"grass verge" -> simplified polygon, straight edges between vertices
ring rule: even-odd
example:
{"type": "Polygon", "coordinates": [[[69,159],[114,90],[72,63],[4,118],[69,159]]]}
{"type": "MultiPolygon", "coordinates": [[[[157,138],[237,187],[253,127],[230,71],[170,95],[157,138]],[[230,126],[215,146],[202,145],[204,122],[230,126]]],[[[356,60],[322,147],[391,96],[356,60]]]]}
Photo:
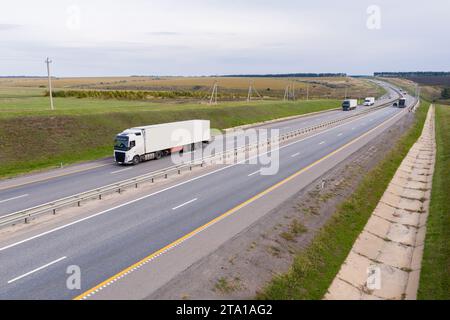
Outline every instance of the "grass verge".
{"type": "Polygon", "coordinates": [[[429,104],[422,101],[422,106],[418,109],[414,123],[399,139],[395,146],[377,166],[367,173],[353,194],[341,204],[331,218],[316,235],[309,246],[296,255],[291,269],[286,273],[275,277],[257,296],[258,299],[286,300],[291,299],[312,299],[317,300],[323,297],[351,249],[355,240],[361,232],[403,159],[421,134],[429,104]]]}
{"type": "Polygon", "coordinates": [[[419,289],[418,294],[418,299],[435,300],[450,300],[450,245],[450,185],[449,181],[450,177],[450,106],[438,105],[436,108],[436,138],[437,148],[435,169],[434,173],[430,206],[430,211],[427,223],[427,228],[419,289]]]}

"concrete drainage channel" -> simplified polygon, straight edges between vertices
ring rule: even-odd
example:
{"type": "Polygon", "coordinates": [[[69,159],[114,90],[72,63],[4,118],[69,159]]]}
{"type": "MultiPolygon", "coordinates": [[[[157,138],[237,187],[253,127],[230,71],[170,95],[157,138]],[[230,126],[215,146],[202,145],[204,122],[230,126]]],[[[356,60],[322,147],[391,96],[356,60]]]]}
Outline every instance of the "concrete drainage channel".
{"type": "Polygon", "coordinates": [[[56,214],[58,210],[72,206],[81,206],[82,202],[96,199],[101,200],[103,196],[114,193],[121,193],[124,189],[137,188],[140,184],[147,183],[153,183],[160,179],[166,179],[171,175],[179,175],[183,172],[190,171],[196,167],[201,167],[215,164],[220,161],[225,161],[231,158],[235,158],[253,151],[296,138],[315,132],[333,127],[349,120],[375,111],[390,105],[392,101],[387,103],[344,118],[339,119],[326,122],[313,126],[289,132],[280,136],[278,142],[271,139],[259,144],[249,145],[230,150],[224,152],[176,166],[174,166],[120,182],[60,199],[34,207],[9,214],[0,217],[0,227],[11,226],[21,222],[26,223],[42,215],[49,214],[56,214]]]}
{"type": "Polygon", "coordinates": [[[361,234],[355,242],[349,254],[326,294],[324,299],[416,299],[419,281],[426,228],[426,223],[428,215],[436,151],[434,124],[434,105],[429,108],[422,135],[411,149],[401,164],[361,234]]]}

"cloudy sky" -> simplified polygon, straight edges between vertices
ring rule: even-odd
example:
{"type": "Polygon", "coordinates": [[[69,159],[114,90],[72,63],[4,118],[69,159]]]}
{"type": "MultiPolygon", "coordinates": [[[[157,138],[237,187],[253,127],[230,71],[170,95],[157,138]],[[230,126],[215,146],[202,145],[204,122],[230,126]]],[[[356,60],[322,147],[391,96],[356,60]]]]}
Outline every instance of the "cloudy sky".
{"type": "Polygon", "coordinates": [[[145,75],[197,75],[255,73],[323,72],[345,72],[351,74],[368,74],[375,71],[450,70],[450,1],[446,0],[343,0],[339,1],[263,0],[164,0],[39,0],[3,0],[0,11],[0,75],[45,75],[44,58],[49,55],[53,60],[53,71],[56,76],[145,75]]]}

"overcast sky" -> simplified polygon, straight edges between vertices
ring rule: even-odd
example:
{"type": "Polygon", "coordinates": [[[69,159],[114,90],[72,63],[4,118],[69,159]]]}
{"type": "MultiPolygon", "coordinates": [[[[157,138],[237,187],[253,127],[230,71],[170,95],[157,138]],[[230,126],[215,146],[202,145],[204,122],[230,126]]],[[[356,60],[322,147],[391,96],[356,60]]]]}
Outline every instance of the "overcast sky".
{"type": "Polygon", "coordinates": [[[308,1],[278,0],[167,0],[163,1],[135,0],[17,0],[11,1],[3,0],[0,9],[0,75],[44,75],[46,71],[43,61],[47,55],[53,59],[52,68],[56,76],[169,75],[197,75],[257,73],[322,72],[345,72],[351,74],[369,74],[375,71],[406,71],[419,70],[450,71],[450,0],[373,0],[308,1]]]}

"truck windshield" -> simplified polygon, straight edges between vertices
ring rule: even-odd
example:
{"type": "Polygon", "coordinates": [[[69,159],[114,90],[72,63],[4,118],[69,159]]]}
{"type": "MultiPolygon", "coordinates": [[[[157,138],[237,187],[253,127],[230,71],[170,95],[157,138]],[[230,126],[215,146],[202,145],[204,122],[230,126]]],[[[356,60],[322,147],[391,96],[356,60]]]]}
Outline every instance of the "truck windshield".
{"type": "Polygon", "coordinates": [[[128,137],[124,136],[117,136],[115,140],[114,147],[115,150],[127,151],[128,149],[128,145],[129,141],[128,137]]]}

